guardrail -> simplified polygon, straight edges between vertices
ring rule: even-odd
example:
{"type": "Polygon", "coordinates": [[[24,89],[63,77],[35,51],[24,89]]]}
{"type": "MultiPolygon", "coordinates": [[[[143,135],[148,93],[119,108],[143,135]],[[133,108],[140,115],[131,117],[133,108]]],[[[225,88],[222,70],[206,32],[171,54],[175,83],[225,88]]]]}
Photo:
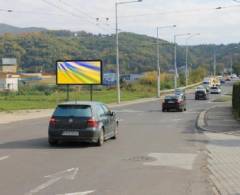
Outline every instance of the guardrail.
{"type": "MultiPolygon", "coordinates": [[[[189,89],[193,88],[201,84],[203,83],[201,82],[197,83],[194,84],[190,85],[189,85],[186,87],[180,87],[180,88],[188,90],[186,89],[189,89]]],[[[163,90],[162,89],[161,94],[168,94],[174,92],[174,89],[169,89],[171,90],[163,90]]]]}

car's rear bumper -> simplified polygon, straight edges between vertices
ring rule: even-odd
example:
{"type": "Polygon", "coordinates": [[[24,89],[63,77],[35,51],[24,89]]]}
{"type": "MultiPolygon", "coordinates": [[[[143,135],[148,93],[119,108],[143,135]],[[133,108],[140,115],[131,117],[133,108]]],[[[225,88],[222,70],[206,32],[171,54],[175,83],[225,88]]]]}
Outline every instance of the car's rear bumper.
{"type": "Polygon", "coordinates": [[[63,135],[64,130],[50,129],[49,128],[48,135],[50,139],[53,139],[59,141],[65,141],[82,142],[97,142],[99,138],[100,135],[100,131],[98,130],[74,130],[72,131],[76,131],[80,134],[77,136],[69,136],[63,135]]]}
{"type": "Polygon", "coordinates": [[[163,104],[162,107],[164,109],[180,109],[182,106],[181,105],[173,104],[163,104]]]}
{"type": "Polygon", "coordinates": [[[196,98],[203,99],[207,99],[209,97],[206,95],[195,95],[195,100],[196,98]]]}

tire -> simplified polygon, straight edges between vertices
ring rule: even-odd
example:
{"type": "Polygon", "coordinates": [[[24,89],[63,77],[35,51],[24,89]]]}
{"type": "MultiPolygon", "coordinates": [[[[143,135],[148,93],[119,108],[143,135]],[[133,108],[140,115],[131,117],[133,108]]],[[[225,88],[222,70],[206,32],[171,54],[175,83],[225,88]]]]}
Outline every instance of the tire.
{"type": "Polygon", "coordinates": [[[184,107],[184,111],[187,111],[186,107],[185,109],[184,107]]]}
{"type": "Polygon", "coordinates": [[[103,145],[104,141],[104,132],[102,128],[100,134],[100,135],[98,139],[98,141],[96,145],[100,147],[101,146],[103,145]]]}
{"type": "Polygon", "coordinates": [[[163,109],[162,108],[162,112],[165,112],[167,110],[163,109]]]}
{"type": "Polygon", "coordinates": [[[114,137],[113,135],[112,139],[117,139],[118,131],[117,126],[114,131],[114,137]]]}
{"type": "Polygon", "coordinates": [[[48,142],[50,146],[56,146],[58,142],[57,140],[52,138],[48,138],[48,142]]]}

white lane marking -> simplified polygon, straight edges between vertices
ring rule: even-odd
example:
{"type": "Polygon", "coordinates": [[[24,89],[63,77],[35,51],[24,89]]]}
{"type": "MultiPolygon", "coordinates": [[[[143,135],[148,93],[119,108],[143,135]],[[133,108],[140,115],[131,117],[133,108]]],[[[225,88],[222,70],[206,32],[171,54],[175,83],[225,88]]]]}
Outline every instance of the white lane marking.
{"type": "Polygon", "coordinates": [[[198,114],[200,112],[194,111],[186,111],[188,112],[183,112],[183,114],[198,114]]]}
{"type": "Polygon", "coordinates": [[[145,111],[133,110],[124,109],[122,110],[114,110],[114,112],[119,113],[142,113],[145,111]]]}
{"type": "Polygon", "coordinates": [[[92,191],[78,192],[73,193],[59,194],[57,195],[87,195],[95,192],[95,190],[92,190],[92,191]]]}
{"type": "Polygon", "coordinates": [[[68,169],[51,175],[45,176],[45,178],[49,178],[50,179],[46,182],[40,185],[33,189],[29,192],[24,195],[32,195],[37,193],[54,184],[60,180],[62,179],[73,180],[74,180],[76,175],[77,175],[79,168],[70,168],[72,169],[68,169]]]}
{"type": "Polygon", "coordinates": [[[173,119],[170,121],[177,122],[183,120],[181,119],[173,119]]]}
{"type": "Polygon", "coordinates": [[[170,167],[179,168],[187,170],[192,170],[193,166],[193,164],[197,156],[197,154],[183,153],[151,153],[147,156],[149,156],[156,159],[156,160],[152,162],[148,162],[144,163],[144,165],[151,166],[166,166],[170,167]]]}
{"type": "Polygon", "coordinates": [[[4,157],[0,157],[0,161],[3,160],[8,159],[10,157],[8,156],[2,156],[4,157]]]}

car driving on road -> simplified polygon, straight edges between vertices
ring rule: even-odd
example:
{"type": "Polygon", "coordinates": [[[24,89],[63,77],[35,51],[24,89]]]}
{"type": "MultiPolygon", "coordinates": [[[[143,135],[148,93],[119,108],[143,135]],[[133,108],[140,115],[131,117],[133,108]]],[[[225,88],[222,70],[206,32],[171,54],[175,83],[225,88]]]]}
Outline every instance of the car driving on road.
{"type": "Polygon", "coordinates": [[[207,89],[203,86],[199,86],[195,91],[195,100],[205,99],[204,100],[210,99],[209,98],[209,93],[208,89],[207,89]]]}
{"type": "Polygon", "coordinates": [[[97,102],[66,102],[58,105],[53,114],[51,118],[49,123],[48,136],[48,140],[50,145],[54,145],[61,141],[71,141],[88,142],[95,143],[100,147],[104,142],[104,141],[110,138],[117,138],[117,131],[118,121],[116,118],[116,114],[110,110],[105,104],[97,102]]]}
{"type": "Polygon", "coordinates": [[[176,88],[174,94],[178,96],[179,95],[187,96],[185,94],[185,89],[181,88],[177,88],[177,90],[176,88]]]}
{"type": "Polygon", "coordinates": [[[210,93],[213,94],[221,94],[221,88],[217,86],[212,86],[210,89],[210,93]]]}
{"type": "Polygon", "coordinates": [[[183,112],[184,111],[186,111],[186,100],[185,95],[169,95],[171,96],[166,96],[162,104],[162,110],[163,112],[172,110],[172,109],[183,112]]]}

